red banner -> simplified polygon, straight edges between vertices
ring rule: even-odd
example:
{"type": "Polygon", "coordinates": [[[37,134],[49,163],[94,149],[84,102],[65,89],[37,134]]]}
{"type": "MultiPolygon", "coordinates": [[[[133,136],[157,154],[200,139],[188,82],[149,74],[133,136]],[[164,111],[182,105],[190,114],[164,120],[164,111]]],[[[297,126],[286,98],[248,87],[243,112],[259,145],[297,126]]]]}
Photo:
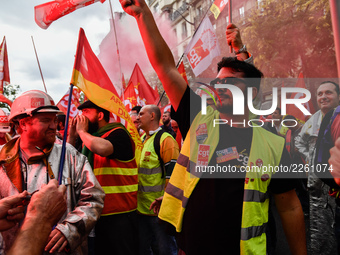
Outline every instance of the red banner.
{"type": "Polygon", "coordinates": [[[76,10],[77,9],[87,6],[99,1],[102,3],[106,0],[59,0],[57,1],[53,1],[43,4],[36,6],[35,7],[35,20],[36,22],[41,28],[46,29],[49,27],[52,22],[76,10]]]}
{"type": "Polygon", "coordinates": [[[96,56],[92,50],[85,35],[84,31],[81,27],[79,35],[77,50],[71,82],[75,86],[79,88],[84,92],[88,99],[100,107],[105,109],[111,112],[121,119],[127,120],[127,128],[136,145],[136,161],[138,165],[142,146],[143,146],[138,133],[129,115],[119,97],[110,79],[96,56]]]}
{"type": "Polygon", "coordinates": [[[9,67],[8,62],[7,47],[6,43],[6,39],[4,36],[2,44],[0,46],[0,92],[2,95],[4,91],[3,90],[4,86],[10,83],[9,67]]]}

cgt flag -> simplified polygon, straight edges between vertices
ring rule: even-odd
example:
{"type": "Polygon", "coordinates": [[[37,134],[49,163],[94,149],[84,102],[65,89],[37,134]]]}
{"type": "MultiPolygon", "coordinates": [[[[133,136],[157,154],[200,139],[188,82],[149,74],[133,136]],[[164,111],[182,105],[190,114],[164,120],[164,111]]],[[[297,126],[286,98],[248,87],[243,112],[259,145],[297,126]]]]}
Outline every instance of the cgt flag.
{"type": "Polygon", "coordinates": [[[196,33],[185,50],[185,54],[189,61],[189,63],[196,77],[205,70],[211,63],[214,57],[221,55],[220,50],[217,38],[213,27],[208,17],[206,17],[202,22],[196,33]]]}
{"type": "Polygon", "coordinates": [[[131,111],[133,107],[137,105],[137,97],[133,83],[129,83],[128,87],[125,89],[124,94],[124,104],[128,112],[130,112],[131,111]]]}
{"type": "MultiPolygon", "coordinates": [[[[287,115],[291,115],[302,121],[305,121],[305,117],[306,117],[295,105],[291,104],[288,104],[286,109],[287,115]]],[[[300,73],[298,77],[297,83],[296,83],[295,87],[302,88],[306,89],[306,84],[305,86],[304,78],[302,73],[300,73]]],[[[310,100],[308,103],[305,103],[303,104],[306,109],[312,114],[316,113],[315,112],[315,110],[310,100]]],[[[292,99],[298,99],[303,98],[306,96],[302,93],[292,93],[291,98],[292,99]]]]}
{"type": "Polygon", "coordinates": [[[0,93],[3,94],[4,90],[3,92],[4,85],[6,85],[10,83],[9,66],[8,61],[7,48],[6,39],[4,35],[3,41],[0,46],[0,93]]]}
{"type": "Polygon", "coordinates": [[[136,162],[138,164],[142,147],[143,146],[139,135],[129,115],[119,97],[110,79],[96,56],[93,52],[82,28],[80,28],[77,50],[71,82],[75,86],[76,86],[83,91],[87,98],[97,105],[111,112],[121,119],[127,120],[127,129],[130,133],[136,145],[136,162]]]}
{"type": "Polygon", "coordinates": [[[220,14],[225,7],[228,3],[228,0],[215,0],[215,1],[210,8],[210,10],[214,15],[215,19],[217,19],[220,14]]]}
{"type": "Polygon", "coordinates": [[[132,73],[128,84],[128,88],[131,83],[135,89],[135,91],[137,98],[137,105],[143,106],[149,104],[155,104],[159,96],[157,89],[157,88],[153,89],[148,83],[145,78],[138,64],[136,64],[132,73]]]}
{"type": "MultiPolygon", "coordinates": [[[[79,100],[80,96],[80,92],[79,88],[73,88],[72,93],[72,99],[71,103],[70,114],[69,113],[70,118],[74,118],[77,115],[79,111],[77,108],[80,105],[79,100]]],[[[69,90],[62,98],[58,103],[57,106],[65,115],[67,115],[67,111],[69,98],[70,92],[69,94],[69,90]]]]}
{"type": "Polygon", "coordinates": [[[41,28],[46,29],[49,27],[52,22],[76,10],[77,9],[87,6],[99,1],[102,3],[106,0],[58,0],[49,2],[36,6],[35,7],[35,20],[36,22],[41,28]]]}

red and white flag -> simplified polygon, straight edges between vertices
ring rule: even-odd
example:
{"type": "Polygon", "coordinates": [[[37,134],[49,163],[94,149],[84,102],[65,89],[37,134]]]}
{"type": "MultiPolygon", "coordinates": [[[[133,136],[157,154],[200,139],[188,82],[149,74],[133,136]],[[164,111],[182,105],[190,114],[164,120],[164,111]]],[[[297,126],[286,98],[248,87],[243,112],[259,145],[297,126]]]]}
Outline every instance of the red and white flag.
{"type": "Polygon", "coordinates": [[[130,112],[133,107],[137,105],[137,97],[135,89],[133,83],[131,82],[125,90],[124,93],[124,102],[123,102],[125,106],[127,111],[130,112]]]}
{"type": "Polygon", "coordinates": [[[182,77],[184,78],[187,84],[189,84],[188,82],[186,73],[185,68],[183,61],[182,60],[180,64],[179,64],[178,68],[177,68],[182,77]]]}
{"type": "MultiPolygon", "coordinates": [[[[288,104],[287,107],[286,111],[287,115],[291,115],[302,121],[305,121],[305,117],[307,117],[293,104],[288,104]]],[[[298,77],[297,83],[296,83],[295,87],[299,88],[303,88],[306,89],[306,84],[305,86],[304,78],[302,73],[300,73],[298,77]]],[[[308,102],[303,104],[306,109],[312,114],[316,113],[315,112],[315,110],[311,101],[308,102]]],[[[306,96],[302,93],[292,93],[291,97],[289,98],[294,99],[298,99],[303,98],[306,96]]]]}
{"type": "Polygon", "coordinates": [[[3,41],[0,46],[0,92],[2,95],[4,91],[3,90],[4,86],[10,83],[9,67],[8,62],[7,48],[6,41],[5,37],[4,36],[3,41]]]}
{"type": "Polygon", "coordinates": [[[87,6],[99,1],[102,3],[106,0],[58,0],[49,2],[36,6],[35,7],[35,20],[36,22],[41,28],[46,29],[49,27],[52,22],[76,10],[77,9],[87,6]]]}
{"type": "Polygon", "coordinates": [[[128,84],[128,88],[131,83],[135,89],[135,91],[137,98],[137,105],[142,106],[149,104],[154,104],[158,103],[156,102],[159,98],[159,95],[156,87],[154,90],[148,83],[145,78],[138,64],[136,64],[132,73],[128,84]]]}
{"type": "Polygon", "coordinates": [[[214,15],[215,19],[217,19],[220,14],[225,7],[228,3],[228,0],[215,0],[215,1],[210,8],[210,10],[214,15]]]}
{"type": "MultiPolygon", "coordinates": [[[[80,95],[80,89],[76,87],[74,87],[72,93],[72,98],[70,110],[70,118],[74,118],[78,113],[80,111],[76,108],[80,105],[79,101],[80,95]]],[[[65,115],[67,115],[67,111],[69,98],[69,90],[62,98],[58,103],[57,106],[65,115]]]]}
{"type": "Polygon", "coordinates": [[[216,34],[212,25],[208,17],[206,17],[202,22],[196,33],[185,50],[185,54],[189,61],[189,63],[196,77],[205,70],[206,70],[211,63],[214,57],[221,55],[220,50],[216,34]]]}

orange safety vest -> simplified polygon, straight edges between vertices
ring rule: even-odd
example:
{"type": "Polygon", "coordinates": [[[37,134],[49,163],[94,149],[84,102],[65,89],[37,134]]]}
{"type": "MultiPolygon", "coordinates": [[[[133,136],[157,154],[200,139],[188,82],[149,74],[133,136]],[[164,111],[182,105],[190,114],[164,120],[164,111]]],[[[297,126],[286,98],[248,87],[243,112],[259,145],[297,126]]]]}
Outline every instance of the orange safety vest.
{"type": "MultiPolygon", "coordinates": [[[[126,161],[121,161],[117,159],[112,159],[95,154],[94,155],[94,173],[103,189],[105,193],[104,207],[101,216],[124,213],[136,210],[137,206],[138,176],[138,170],[135,156],[132,160],[126,161]]],[[[112,132],[118,128],[109,131],[100,137],[105,138],[112,132]]],[[[135,145],[131,138],[130,139],[134,151],[135,145]]]]}

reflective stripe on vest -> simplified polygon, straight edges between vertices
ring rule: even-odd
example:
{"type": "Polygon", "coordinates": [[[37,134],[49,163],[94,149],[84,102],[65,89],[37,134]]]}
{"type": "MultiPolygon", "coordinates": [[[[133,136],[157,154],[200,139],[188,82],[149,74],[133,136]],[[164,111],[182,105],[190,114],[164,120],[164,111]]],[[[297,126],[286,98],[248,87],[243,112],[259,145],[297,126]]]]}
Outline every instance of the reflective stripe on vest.
{"type": "MultiPolygon", "coordinates": [[[[210,145],[209,162],[219,142],[219,128],[212,129],[213,119],[219,119],[219,113],[208,106],[206,115],[202,115],[198,114],[194,121],[184,143],[176,165],[165,192],[161,208],[159,214],[159,218],[170,223],[175,226],[177,231],[181,233],[183,216],[185,212],[185,209],[191,194],[200,179],[189,172],[194,169],[198,151],[198,144],[196,138],[196,131],[200,124],[205,124],[207,128],[207,137],[204,143],[210,145]]],[[[244,189],[244,195],[240,242],[241,254],[266,254],[266,244],[265,227],[268,221],[268,214],[269,200],[267,190],[271,177],[271,173],[266,171],[267,176],[261,180],[264,173],[260,171],[251,173],[247,171],[244,189]]],[[[254,127],[252,141],[249,154],[248,167],[255,165],[260,158],[263,166],[274,166],[279,165],[284,145],[284,139],[265,130],[259,127],[254,127]]]]}
{"type": "MultiPolygon", "coordinates": [[[[138,177],[138,170],[135,158],[129,161],[121,161],[117,159],[111,159],[94,154],[94,173],[103,189],[105,193],[104,207],[101,215],[103,216],[128,212],[136,210],[137,206],[138,177]]],[[[111,130],[100,137],[104,138],[106,137],[112,132],[118,128],[111,130]]],[[[130,141],[134,149],[134,144],[130,137],[130,141]]]]}
{"type": "MultiPolygon", "coordinates": [[[[157,198],[163,196],[164,192],[165,182],[165,178],[162,178],[162,171],[159,160],[154,148],[154,141],[156,134],[155,133],[145,141],[141,155],[138,176],[138,204],[137,208],[138,212],[148,215],[155,215],[149,208],[152,202],[157,198]]],[[[172,136],[166,132],[161,135],[160,144],[169,136],[172,136]]]]}

